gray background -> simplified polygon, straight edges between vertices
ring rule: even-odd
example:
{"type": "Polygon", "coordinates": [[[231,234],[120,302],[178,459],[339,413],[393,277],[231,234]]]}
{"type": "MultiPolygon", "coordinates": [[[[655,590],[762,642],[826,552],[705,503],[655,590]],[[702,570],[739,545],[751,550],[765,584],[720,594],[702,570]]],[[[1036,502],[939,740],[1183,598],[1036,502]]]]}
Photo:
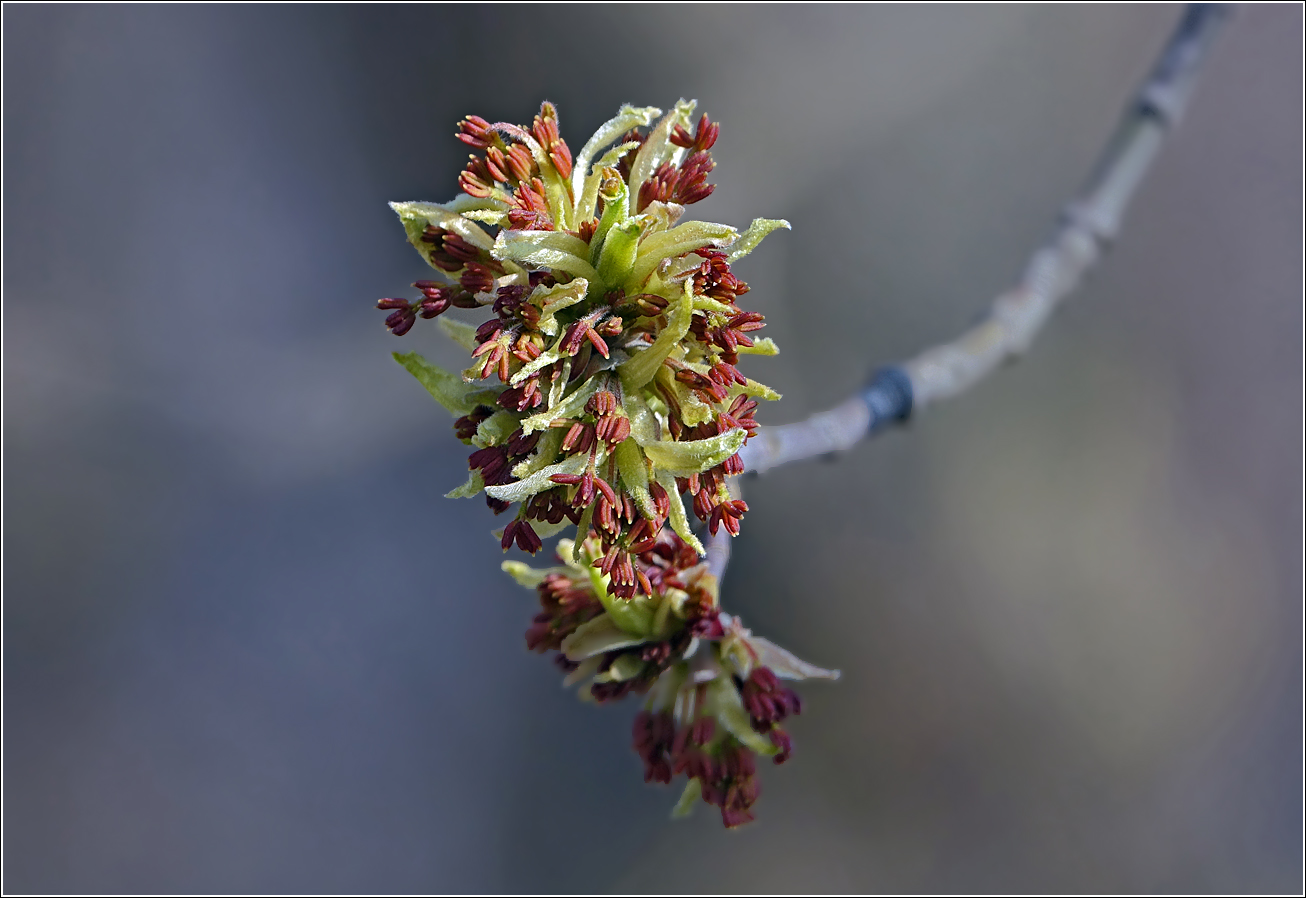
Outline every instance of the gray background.
{"type": "Polygon", "coordinates": [[[738,267],[783,354],[747,369],[786,394],[761,419],[788,422],[840,400],[874,368],[958,332],[1014,275],[1080,180],[1178,14],[1174,7],[964,8],[7,6],[4,11],[4,887],[10,891],[699,891],[1298,890],[1301,886],[1302,14],[1299,7],[1250,7],[1217,43],[1194,107],[1142,192],[1116,251],[1024,360],[897,434],[748,483],[749,513],[726,584],[726,606],[844,680],[805,687],[793,764],[764,770],[759,824],[726,834],[711,811],[669,824],[674,792],[644,786],[628,738],[633,706],[593,708],[560,691],[554,667],[522,646],[534,599],[502,577],[484,505],[443,499],[466,465],[445,417],[387,354],[413,347],[452,367],[459,357],[428,325],[396,341],[371,306],[425,272],[384,201],[451,198],[464,151],[451,132],[464,113],[522,122],[550,97],[574,149],[624,101],[663,106],[690,95],[721,124],[715,195],[692,211],[712,221],[784,216],[794,224],[738,267]]]}

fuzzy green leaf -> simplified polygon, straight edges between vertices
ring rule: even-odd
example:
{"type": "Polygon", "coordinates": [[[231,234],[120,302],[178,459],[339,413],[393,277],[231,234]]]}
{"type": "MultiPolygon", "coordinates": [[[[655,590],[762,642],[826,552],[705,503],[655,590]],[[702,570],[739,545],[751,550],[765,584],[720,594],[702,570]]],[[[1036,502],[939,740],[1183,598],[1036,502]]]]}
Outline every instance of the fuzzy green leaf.
{"type": "Polygon", "coordinates": [[[667,492],[669,500],[669,521],[674,532],[694,549],[701,556],[706,555],[705,550],[701,543],[691,530],[676,480],[675,475],[668,471],[655,469],[654,478],[663,488],[667,492]]]}
{"type": "Polygon", "coordinates": [[[445,494],[445,498],[474,498],[481,492],[485,485],[480,470],[474,470],[469,475],[467,482],[445,494]]]}
{"type": "Polygon", "coordinates": [[[791,225],[785,220],[759,219],[754,220],[732,245],[727,256],[727,261],[731,263],[749,253],[769,234],[778,229],[791,229],[791,225]]]}
{"type": "Polygon", "coordinates": [[[643,669],[645,663],[639,658],[628,653],[618,656],[608,668],[607,672],[609,681],[618,682],[628,680],[638,675],[643,669]]]}
{"type": "Polygon", "coordinates": [[[647,468],[642,451],[633,437],[629,437],[618,446],[614,453],[622,484],[635,501],[641,513],[650,520],[656,520],[656,515],[649,490],[649,481],[647,468]]]}
{"type": "Polygon", "coordinates": [[[422,242],[422,237],[428,225],[455,232],[473,245],[488,250],[494,245],[489,235],[481,228],[458,213],[440,204],[417,202],[393,202],[389,205],[399,215],[409,241],[429,265],[434,268],[429,256],[431,246],[422,242]]]}
{"type": "Polygon", "coordinates": [[[664,441],[645,445],[643,451],[657,469],[668,471],[677,476],[688,476],[705,471],[721,463],[738,452],[746,437],[746,432],[741,428],[734,428],[722,434],[701,440],[677,442],[664,441]]]}
{"type": "Polygon", "coordinates": [[[552,336],[557,334],[559,327],[556,317],[557,313],[583,300],[589,288],[589,282],[584,277],[577,277],[568,283],[549,287],[540,286],[531,294],[530,301],[541,308],[539,327],[543,333],[552,336]]]}
{"type": "Polygon", "coordinates": [[[579,662],[596,655],[616,649],[642,644],[646,640],[622,629],[609,615],[604,614],[581,625],[562,642],[562,650],[570,661],[579,662]]]}
{"type": "Polygon", "coordinates": [[[560,463],[548,466],[517,482],[507,484],[485,487],[486,494],[501,501],[512,502],[521,502],[543,491],[558,486],[549,478],[555,474],[578,474],[583,471],[588,461],[588,456],[582,453],[569,457],[560,463]]]}
{"type": "Polygon", "coordinates": [[[479,404],[493,405],[498,392],[483,389],[479,385],[466,383],[458,376],[428,362],[416,352],[396,353],[392,356],[426,388],[432,397],[455,416],[466,416],[479,404]]]}
{"type": "Polygon", "coordinates": [[[623,388],[629,394],[634,392],[651,381],[662,363],[688,332],[692,317],[692,281],[686,281],[680,296],[669,310],[667,326],[661,331],[649,347],[637,353],[619,367],[623,388]]]}
{"type": "MultiPolygon", "coordinates": [[[[581,197],[588,175],[591,161],[597,153],[627,132],[637,127],[647,127],[655,117],[661,114],[661,110],[654,107],[637,108],[627,105],[623,105],[616,116],[602,125],[584,145],[575,158],[572,175],[573,189],[576,196],[581,197]]],[[[589,217],[585,210],[581,208],[580,212],[583,217],[589,217]]]]}
{"type": "Polygon", "coordinates": [[[437,326],[453,341],[468,352],[473,352],[477,347],[476,336],[477,326],[447,316],[443,316],[437,319],[437,326]]]}
{"type": "Polygon", "coordinates": [[[678,801],[671,813],[672,819],[679,819],[689,816],[694,809],[696,803],[702,796],[702,782],[696,778],[691,778],[686,784],[678,801]]]}
{"type": "Polygon", "coordinates": [[[754,355],[773,356],[778,354],[778,347],[771,338],[760,338],[754,340],[753,346],[749,347],[740,345],[736,350],[739,355],[754,355]]]}
{"type": "Polygon", "coordinates": [[[496,260],[509,261],[532,266],[558,269],[592,282],[599,280],[597,272],[585,258],[575,252],[579,243],[584,256],[588,256],[589,247],[582,241],[562,232],[530,231],[500,231],[491,249],[491,254],[496,260]]]}
{"type": "Polygon", "coordinates": [[[707,222],[694,221],[676,226],[670,230],[652,235],[640,244],[638,256],[625,287],[628,294],[636,293],[664,258],[678,256],[708,246],[719,247],[731,244],[738,234],[736,229],[727,225],[707,222]]]}
{"type": "Polygon", "coordinates": [[[789,651],[762,637],[749,636],[746,641],[757,654],[757,663],[771,669],[777,677],[794,680],[801,680],[814,678],[836,680],[840,678],[840,671],[824,669],[799,659],[789,651]]]}
{"type": "Polygon", "coordinates": [[[558,567],[539,569],[533,568],[523,562],[512,560],[502,562],[501,569],[508,574],[520,585],[527,588],[533,589],[539,586],[547,576],[553,573],[564,573],[565,569],[558,567]]]}
{"type": "Polygon", "coordinates": [[[553,420],[575,416],[579,414],[592,395],[598,390],[601,378],[591,378],[579,386],[568,396],[552,408],[522,420],[523,433],[527,434],[547,428],[553,420]]]}
{"type": "Polygon", "coordinates": [[[719,676],[707,684],[708,698],[714,709],[716,718],[737,740],[758,753],[767,756],[774,755],[778,749],[769,739],[758,733],[752,728],[750,716],[742,703],[739,693],[730,678],[719,676]]]}
{"type": "Polygon", "coordinates": [[[540,438],[533,452],[526,460],[519,463],[511,470],[512,476],[523,479],[548,465],[554,464],[565,436],[564,432],[560,429],[548,429],[540,438]]]}
{"type": "Polygon", "coordinates": [[[505,410],[500,410],[495,412],[488,418],[480,423],[472,440],[473,444],[479,448],[502,445],[519,427],[517,416],[513,413],[505,410]]]}

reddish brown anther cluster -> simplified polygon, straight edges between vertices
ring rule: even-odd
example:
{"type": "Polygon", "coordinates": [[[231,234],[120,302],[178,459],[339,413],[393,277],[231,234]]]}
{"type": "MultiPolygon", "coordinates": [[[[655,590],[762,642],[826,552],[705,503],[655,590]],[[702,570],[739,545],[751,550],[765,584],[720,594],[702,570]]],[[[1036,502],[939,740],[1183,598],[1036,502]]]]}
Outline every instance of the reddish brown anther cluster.
{"type": "Polygon", "coordinates": [[[532,141],[549,157],[554,173],[564,181],[570,177],[573,160],[567,144],[559,135],[556,110],[552,103],[544,102],[529,131],[509,123],[491,123],[478,116],[470,116],[459,122],[457,138],[470,146],[484,152],[483,156],[472,154],[459,180],[460,187],[472,197],[503,199],[511,207],[507,217],[512,228],[523,230],[553,230],[555,226],[546,197],[546,186],[528,141],[532,141]]]}
{"type": "MultiPolygon", "coordinates": [[[[595,618],[604,611],[588,580],[580,581],[558,572],[546,575],[537,588],[542,609],[535,617],[532,625],[526,632],[527,649],[540,652],[560,650],[563,640],[583,624],[595,618]]],[[[566,670],[575,669],[575,664],[567,661],[566,655],[557,656],[566,670]]]]}
{"type": "Polygon", "coordinates": [[[766,667],[759,666],[754,668],[739,688],[742,701],[751,718],[752,726],[757,732],[767,734],[779,751],[773,758],[775,764],[784,763],[791,756],[792,744],[789,737],[778,725],[791,715],[801,714],[801,700],[795,691],[781,685],[773,671],[766,667]]]}
{"type": "Polygon", "coordinates": [[[670,139],[673,144],[692,151],[678,164],[668,161],[659,166],[651,178],[640,185],[636,210],[641,211],[654,201],[672,202],[687,206],[706,198],[715,190],[715,186],[707,183],[706,178],[716,165],[708,151],[715,143],[719,133],[719,124],[713,124],[705,113],[698,123],[695,134],[691,136],[682,126],[676,125],[670,139]]]}
{"type": "Polygon", "coordinates": [[[751,808],[760,794],[754,753],[727,733],[719,736],[715,718],[704,716],[677,728],[672,713],[643,711],[636,716],[632,730],[632,745],[644,764],[644,782],[669,784],[674,776],[684,773],[691,779],[699,780],[702,800],[720,809],[724,826],[731,828],[753,821],[751,808]]]}

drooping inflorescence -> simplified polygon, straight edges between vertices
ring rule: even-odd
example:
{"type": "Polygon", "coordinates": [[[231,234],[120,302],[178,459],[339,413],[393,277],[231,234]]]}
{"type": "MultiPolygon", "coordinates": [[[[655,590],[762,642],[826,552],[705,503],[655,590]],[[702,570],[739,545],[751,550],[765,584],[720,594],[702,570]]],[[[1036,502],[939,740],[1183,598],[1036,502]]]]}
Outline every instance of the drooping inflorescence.
{"type": "Polygon", "coordinates": [[[457,376],[412,353],[394,355],[455,418],[455,435],[471,447],[469,479],[449,497],[484,496],[495,515],[516,509],[498,539],[534,555],[548,538],[575,524],[576,539],[560,541],[560,567],[538,575],[516,562],[505,563],[518,579],[538,588],[544,609],[526,638],[531,649],[558,650],[572,680],[589,679],[589,695],[602,702],[636,692],[650,696],[634,739],[650,779],[669,783],[673,772],[687,772],[692,789],[720,808],[728,827],[751,819],[754,752],[788,758],[790,740],[777,724],[800,707],[796,696],[775,678],[830,675],[758,640],[718,609],[716,581],[706,570],[685,503],[710,532],[737,535],[747,505],[731,491],[728,478],[744,472],[738,451],[757,430],[756,401],[780,397],[736,368],[742,354],[774,355],[774,343],[754,336],[764,317],[737,304],[749,288],[730,267],[785,221],[758,219],[742,233],[727,225],[680,220],[687,205],[708,197],[718,126],[705,115],[692,124],[694,102],[681,100],[671,112],[625,106],[574,156],[560,135],[556,110],[546,101],[529,128],[467,116],[455,136],[475,151],[458,181],[464,192],[448,204],[394,203],[411,243],[442,278],[415,282],[420,299],[382,298],[388,330],[398,336],[452,308],[488,310],[490,318],[478,325],[441,316],[441,329],[470,353],[473,364],[457,376]]]}

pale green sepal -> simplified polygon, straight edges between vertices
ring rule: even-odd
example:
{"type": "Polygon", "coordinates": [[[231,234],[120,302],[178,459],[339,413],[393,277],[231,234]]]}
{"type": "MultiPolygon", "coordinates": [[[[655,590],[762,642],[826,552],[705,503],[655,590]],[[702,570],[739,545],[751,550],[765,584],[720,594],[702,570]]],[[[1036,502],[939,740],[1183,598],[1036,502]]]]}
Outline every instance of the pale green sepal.
{"type": "MultiPolygon", "coordinates": [[[[571,522],[565,518],[561,521],[555,523],[536,521],[531,521],[531,527],[535,531],[536,535],[542,539],[547,539],[561,532],[571,526],[571,522]]],[[[500,533],[498,538],[502,539],[502,533],[500,533]]]]}
{"type": "Polygon", "coordinates": [[[643,227],[643,234],[645,238],[657,233],[664,232],[674,227],[683,214],[685,207],[680,204],[654,200],[645,207],[644,211],[637,216],[635,220],[640,221],[643,227]]]}
{"type": "MultiPolygon", "coordinates": [[[[570,557],[574,563],[579,564],[584,563],[584,545],[585,539],[589,532],[594,513],[597,503],[590,503],[583,511],[577,525],[577,536],[571,547],[570,557]]],[[[595,573],[591,568],[591,577],[595,573]]],[[[559,551],[563,551],[561,546],[559,551]]]]}
{"type": "Polygon", "coordinates": [[[618,626],[611,616],[604,614],[581,625],[562,641],[561,649],[572,662],[579,662],[596,655],[612,650],[641,644],[646,641],[643,637],[635,636],[618,626]]]}
{"type": "Polygon", "coordinates": [[[634,437],[629,437],[615,449],[615,457],[622,484],[635,501],[641,513],[650,520],[656,520],[657,516],[648,490],[649,482],[647,469],[642,452],[634,437]]]}
{"type": "Polygon", "coordinates": [[[518,428],[518,419],[514,413],[504,410],[495,412],[488,418],[478,425],[476,433],[472,439],[472,443],[479,448],[500,445],[507,441],[518,428]]]}
{"type": "Polygon", "coordinates": [[[546,466],[554,463],[565,435],[561,428],[556,429],[550,428],[540,438],[533,453],[525,460],[517,464],[511,471],[512,475],[519,479],[525,478],[546,466]]]}
{"type": "Polygon", "coordinates": [[[634,213],[633,202],[639,191],[640,185],[650,177],[661,163],[674,151],[675,147],[669,140],[676,125],[688,127],[697,101],[680,99],[676,104],[674,109],[666,114],[659,122],[642,145],[632,165],[629,179],[631,203],[630,211],[634,213]]]}
{"type": "Polygon", "coordinates": [[[752,355],[773,356],[778,354],[778,347],[771,338],[760,338],[754,340],[753,346],[749,347],[741,345],[736,350],[737,354],[742,355],[752,355]]]}
{"type": "Polygon", "coordinates": [[[716,718],[737,740],[758,753],[768,756],[776,754],[778,749],[769,739],[756,732],[752,727],[750,717],[743,705],[740,696],[731,679],[724,677],[716,677],[707,686],[709,700],[714,707],[716,718]]]}
{"type": "Polygon", "coordinates": [[[404,354],[395,352],[392,357],[423,385],[434,399],[456,416],[466,416],[485,399],[492,405],[495,393],[486,390],[477,385],[465,383],[460,377],[428,362],[417,351],[404,354]]]}
{"type": "Polygon", "coordinates": [[[493,209],[482,209],[462,213],[462,218],[479,222],[493,226],[502,226],[508,217],[507,212],[493,209]]]}
{"type": "Polygon", "coordinates": [[[614,660],[606,672],[610,681],[617,682],[628,680],[638,675],[644,669],[644,661],[632,654],[623,654],[614,660]]]}
{"type": "Polygon", "coordinates": [[[645,385],[652,379],[663,362],[688,332],[692,317],[692,281],[686,281],[680,296],[669,313],[667,325],[649,347],[637,353],[618,368],[625,392],[632,393],[645,385]]]}
{"type": "Polygon", "coordinates": [[[465,217],[470,213],[481,211],[505,210],[507,205],[503,202],[490,197],[480,198],[464,193],[460,193],[452,200],[447,203],[434,204],[447,211],[463,215],[465,217]]]}
{"type": "Polygon", "coordinates": [[[572,176],[574,193],[580,197],[593,158],[599,151],[632,129],[649,125],[655,117],[661,114],[661,110],[654,107],[639,108],[628,105],[623,105],[616,116],[602,125],[584,145],[575,158],[572,176]]]}
{"type": "Polygon", "coordinates": [[[422,243],[421,239],[428,224],[443,229],[453,231],[473,245],[489,250],[494,244],[492,238],[479,226],[463,218],[461,214],[439,204],[419,202],[393,202],[389,205],[400,217],[410,242],[432,267],[428,253],[430,246],[422,243]]]}
{"type": "Polygon", "coordinates": [[[732,383],[729,388],[729,394],[731,398],[742,394],[750,397],[774,401],[782,398],[780,394],[767,386],[751,379],[747,379],[747,383],[742,386],[732,383]]]}
{"type": "Polygon", "coordinates": [[[583,661],[578,668],[567,675],[563,680],[562,684],[563,688],[569,688],[595,675],[602,660],[601,656],[594,656],[583,661]]]}
{"type": "Polygon", "coordinates": [[[564,568],[555,567],[543,569],[536,569],[520,561],[510,560],[501,563],[501,570],[508,574],[521,586],[533,589],[539,586],[547,576],[553,573],[564,573],[564,568]]]}
{"type": "Polygon", "coordinates": [[[669,521],[674,532],[701,556],[705,555],[705,549],[690,528],[681,496],[675,479],[675,475],[668,471],[654,469],[654,478],[667,492],[669,500],[669,521]]]}
{"type": "Polygon", "coordinates": [[[733,428],[722,434],[701,440],[677,442],[663,441],[644,446],[642,450],[658,470],[665,470],[676,476],[686,477],[712,468],[734,455],[742,446],[747,435],[743,428],[733,428]]]}
{"type": "Polygon", "coordinates": [[[445,494],[445,497],[453,499],[462,498],[474,498],[483,490],[485,485],[480,470],[475,470],[470,473],[467,482],[445,494]]]}
{"type": "Polygon", "coordinates": [[[664,372],[669,375],[670,371],[664,367],[659,373],[658,380],[665,388],[672,390],[680,406],[682,423],[692,427],[701,424],[711,419],[714,414],[713,408],[702,400],[697,393],[673,377],[663,377],[664,372]]]}
{"type": "Polygon", "coordinates": [[[718,247],[729,245],[734,241],[738,233],[736,229],[727,225],[708,222],[693,221],[676,226],[670,230],[652,235],[640,244],[638,256],[625,287],[628,294],[637,292],[663,259],[684,254],[707,246],[718,247]]]}
{"type": "Polygon", "coordinates": [[[530,301],[542,309],[538,327],[543,333],[552,336],[557,334],[559,327],[556,317],[557,313],[583,300],[589,287],[589,282],[584,277],[575,277],[570,283],[548,287],[540,286],[531,294],[530,301]]]}
{"type": "Polygon", "coordinates": [[[790,223],[784,220],[759,219],[754,220],[732,245],[727,256],[727,262],[732,263],[752,251],[761,241],[765,236],[778,229],[791,229],[790,223]]]}
{"type": "Polygon", "coordinates": [[[559,348],[545,352],[526,364],[515,374],[510,378],[510,385],[516,386],[547,366],[568,357],[559,348]]]}
{"type": "Polygon", "coordinates": [[[523,433],[527,435],[535,431],[547,428],[554,419],[570,417],[579,414],[589,399],[599,389],[601,378],[594,377],[582,384],[568,396],[552,408],[527,418],[521,422],[523,433]]]}
{"type": "Polygon", "coordinates": [[[476,339],[477,326],[447,316],[443,316],[437,319],[437,326],[452,340],[461,347],[470,352],[474,351],[478,346],[476,339]]]}
{"type": "Polygon", "coordinates": [[[506,260],[543,267],[559,269],[592,282],[598,279],[598,274],[586,259],[563,247],[575,248],[575,244],[579,244],[588,256],[588,246],[578,239],[562,232],[530,231],[500,231],[491,248],[491,256],[498,260],[506,260]]]}
{"type": "Polygon", "coordinates": [[[553,409],[562,398],[570,377],[572,365],[571,358],[565,360],[560,371],[553,380],[550,386],[546,403],[546,410],[553,409]]]}
{"type": "Polygon", "coordinates": [[[588,455],[582,454],[571,456],[557,464],[548,466],[515,483],[485,487],[486,494],[501,501],[512,502],[521,502],[547,489],[557,486],[550,478],[553,474],[580,474],[588,462],[588,455]]]}
{"type": "Polygon", "coordinates": [[[725,304],[706,296],[694,296],[694,310],[712,311],[720,314],[733,316],[737,312],[725,304]]]}
{"type": "Polygon", "coordinates": [[[696,803],[702,796],[702,785],[700,779],[692,778],[687,783],[671,813],[672,819],[680,819],[689,816],[693,811],[696,803]]]}
{"type": "Polygon", "coordinates": [[[659,441],[659,425],[653,411],[645,400],[642,391],[625,391],[623,398],[623,404],[631,423],[631,437],[639,446],[659,441]]]}
{"type": "Polygon", "coordinates": [[[777,677],[794,680],[801,680],[814,678],[836,680],[841,676],[840,671],[825,669],[801,660],[787,650],[764,638],[751,636],[746,640],[757,653],[757,664],[771,668],[777,677]]]}

